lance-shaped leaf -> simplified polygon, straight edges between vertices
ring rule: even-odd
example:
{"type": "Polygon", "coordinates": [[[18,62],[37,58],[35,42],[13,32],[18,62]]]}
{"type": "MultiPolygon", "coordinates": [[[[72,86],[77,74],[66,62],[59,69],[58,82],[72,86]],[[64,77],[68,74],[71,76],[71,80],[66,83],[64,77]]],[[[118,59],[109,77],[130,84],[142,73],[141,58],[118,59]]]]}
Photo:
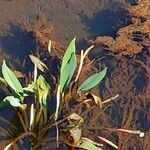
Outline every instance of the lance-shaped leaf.
{"type": "Polygon", "coordinates": [[[98,73],[92,75],[87,79],[79,86],[78,91],[84,91],[88,90],[92,88],[101,82],[102,80],[105,76],[107,72],[107,67],[98,73]]]}
{"type": "Polygon", "coordinates": [[[62,72],[61,76],[60,77],[60,83],[61,93],[65,92],[64,91],[68,86],[72,78],[76,68],[77,64],[76,57],[75,53],[72,53],[70,60],[67,60],[69,61],[65,64],[64,69],[62,72]]]}
{"type": "Polygon", "coordinates": [[[3,61],[2,68],[2,73],[4,78],[7,83],[15,92],[19,93],[23,93],[23,89],[21,84],[15,75],[8,67],[5,62],[6,61],[3,61]]]}
{"type": "Polygon", "coordinates": [[[66,88],[69,84],[71,80],[73,75],[76,68],[77,62],[75,52],[75,39],[76,41],[75,37],[70,43],[68,46],[68,47],[64,55],[62,62],[60,74],[60,85],[61,93],[63,93],[66,88]]]}
{"type": "Polygon", "coordinates": [[[75,42],[76,38],[74,38],[70,43],[68,46],[63,58],[61,68],[61,75],[63,71],[66,64],[66,62],[67,64],[69,60],[70,60],[72,53],[75,53],[75,48],[76,50],[75,46],[75,42]]]}

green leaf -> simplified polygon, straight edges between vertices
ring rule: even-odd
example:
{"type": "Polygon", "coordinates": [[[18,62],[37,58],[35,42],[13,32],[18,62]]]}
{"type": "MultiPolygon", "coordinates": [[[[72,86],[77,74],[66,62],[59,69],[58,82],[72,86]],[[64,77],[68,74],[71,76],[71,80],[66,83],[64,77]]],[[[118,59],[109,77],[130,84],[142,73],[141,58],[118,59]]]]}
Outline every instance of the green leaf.
{"type": "Polygon", "coordinates": [[[27,85],[29,86],[23,89],[27,92],[31,92],[34,93],[37,97],[41,106],[44,107],[46,106],[46,101],[49,90],[51,89],[50,86],[46,81],[42,75],[40,75],[36,81],[31,84],[27,85]]]}
{"type": "Polygon", "coordinates": [[[19,93],[23,93],[23,89],[21,84],[15,75],[8,67],[5,62],[6,61],[3,61],[2,68],[2,72],[3,76],[7,83],[15,92],[19,93]]]}
{"type": "Polygon", "coordinates": [[[70,43],[68,46],[63,58],[61,68],[61,75],[67,62],[70,60],[72,53],[75,53],[75,48],[76,50],[75,46],[75,42],[76,38],[74,38],[70,43]]]}
{"type": "Polygon", "coordinates": [[[78,91],[84,91],[88,90],[92,88],[101,82],[102,80],[105,76],[107,72],[107,67],[98,73],[92,75],[87,79],[79,86],[78,91]]]}
{"type": "Polygon", "coordinates": [[[66,88],[69,84],[71,80],[73,75],[76,68],[77,62],[75,52],[76,47],[75,46],[75,42],[76,38],[74,38],[70,43],[68,46],[68,47],[64,55],[62,62],[60,74],[60,85],[61,93],[63,93],[66,88]]]}
{"type": "Polygon", "coordinates": [[[23,89],[25,92],[29,92],[34,93],[35,91],[36,86],[36,82],[32,82],[34,83],[28,85],[28,86],[23,88],[23,89]]]}
{"type": "Polygon", "coordinates": [[[17,98],[13,96],[8,96],[6,97],[5,97],[4,101],[3,99],[4,102],[9,101],[10,105],[16,107],[20,107],[21,106],[20,99],[17,98]]]}
{"type": "Polygon", "coordinates": [[[61,93],[65,92],[64,91],[68,86],[72,78],[76,68],[77,64],[76,56],[75,53],[72,53],[70,60],[68,60],[68,61],[65,65],[60,77],[60,83],[61,93]]]}
{"type": "Polygon", "coordinates": [[[42,107],[43,105],[45,107],[46,106],[46,102],[49,90],[50,90],[50,86],[49,85],[46,81],[43,76],[40,75],[39,78],[38,78],[36,83],[37,87],[37,93],[38,91],[37,95],[38,94],[39,101],[42,107]]]}
{"type": "Polygon", "coordinates": [[[85,149],[86,150],[102,150],[102,149],[96,146],[92,140],[85,138],[86,139],[82,139],[80,145],[77,147],[85,149]]]}

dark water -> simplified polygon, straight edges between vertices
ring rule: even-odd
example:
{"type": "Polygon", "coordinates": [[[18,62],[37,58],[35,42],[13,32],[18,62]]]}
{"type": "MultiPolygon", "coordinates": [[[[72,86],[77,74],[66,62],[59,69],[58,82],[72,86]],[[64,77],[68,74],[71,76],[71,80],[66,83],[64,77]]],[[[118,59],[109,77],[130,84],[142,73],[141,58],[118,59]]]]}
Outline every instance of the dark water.
{"type": "Polygon", "coordinates": [[[9,35],[6,35],[0,36],[0,44],[2,49],[6,51],[5,52],[14,57],[16,56],[21,58],[22,59],[26,56],[28,56],[28,54],[35,50],[36,50],[36,45],[35,41],[32,36],[32,34],[25,31],[18,26],[13,24],[9,24],[10,28],[9,31],[9,35]]]}
{"type": "MultiPolygon", "coordinates": [[[[89,39],[94,39],[98,36],[110,36],[115,37],[118,29],[131,23],[131,19],[128,14],[125,8],[125,4],[120,0],[112,1],[108,0],[104,1],[94,0],[78,0],[74,1],[64,0],[54,0],[50,1],[34,0],[22,0],[22,2],[18,2],[17,0],[12,1],[0,0],[0,11],[0,49],[2,53],[4,52],[8,59],[13,63],[13,60],[18,59],[22,63],[24,59],[28,59],[28,55],[36,50],[36,42],[31,33],[23,30],[22,25],[29,21],[32,24],[36,20],[36,16],[41,12],[45,15],[48,21],[54,28],[52,32],[51,38],[66,45],[72,38],[76,36],[78,40],[78,50],[87,47],[89,39]]],[[[134,117],[137,118],[137,129],[150,130],[150,124],[144,111],[137,110],[134,117]]],[[[114,125],[118,127],[120,126],[122,118],[120,113],[120,107],[117,103],[108,109],[107,113],[110,114],[111,118],[114,118],[114,125]]],[[[136,94],[140,93],[144,88],[148,81],[147,77],[145,75],[144,71],[141,71],[140,75],[135,78],[134,83],[136,91],[136,94]]],[[[14,109],[3,109],[5,110],[0,110],[0,114],[6,118],[10,118],[10,120],[13,120],[14,109]]],[[[108,75],[111,79],[111,72],[117,68],[113,68],[113,58],[109,56],[107,61],[106,59],[104,63],[110,67],[108,75]]],[[[19,149],[30,149],[29,142],[27,138],[25,141],[21,143],[19,149]]],[[[132,1],[128,0],[131,4],[135,5],[138,1],[132,1]]],[[[13,68],[19,68],[14,65],[13,68]]],[[[27,66],[28,69],[31,66],[27,66]]]]}
{"type": "Polygon", "coordinates": [[[120,7],[120,3],[116,3],[112,4],[107,8],[102,10],[95,13],[94,14],[92,18],[88,18],[88,16],[82,15],[81,16],[81,20],[82,20],[84,24],[86,24],[88,31],[91,37],[104,36],[110,36],[115,37],[118,30],[118,29],[131,23],[131,20],[129,16],[128,15],[129,13],[124,8],[120,7]]]}
{"type": "Polygon", "coordinates": [[[37,0],[29,1],[22,1],[22,4],[16,0],[12,1],[8,1],[2,0],[0,5],[1,13],[0,26],[1,24],[0,35],[0,45],[1,49],[10,55],[23,58],[36,49],[35,42],[30,34],[25,32],[21,27],[28,22],[33,23],[35,20],[37,15],[41,12],[45,15],[49,23],[54,27],[54,31],[52,31],[52,36],[51,38],[57,41],[61,42],[66,45],[71,38],[76,37],[80,46],[86,39],[90,37],[94,37],[98,35],[109,35],[114,36],[118,28],[122,26],[127,25],[130,21],[126,14],[129,13],[125,11],[123,7],[123,3],[119,0],[114,2],[106,0],[102,2],[97,0],[94,1],[78,0],[76,2],[72,1],[64,1],[66,0],[58,1],[60,0],[52,1],[35,1],[37,0]]]}

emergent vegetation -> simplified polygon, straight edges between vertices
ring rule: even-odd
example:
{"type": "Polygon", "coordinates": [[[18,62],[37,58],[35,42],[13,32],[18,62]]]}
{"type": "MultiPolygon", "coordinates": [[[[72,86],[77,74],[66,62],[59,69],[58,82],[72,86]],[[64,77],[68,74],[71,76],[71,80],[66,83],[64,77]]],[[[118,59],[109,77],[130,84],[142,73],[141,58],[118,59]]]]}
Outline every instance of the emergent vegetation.
{"type": "MultiPolygon", "coordinates": [[[[90,107],[91,100],[95,107],[100,107],[101,109],[103,103],[107,103],[119,96],[117,95],[109,100],[101,102],[101,98],[88,91],[96,86],[103,80],[106,75],[107,71],[107,67],[99,72],[92,75],[79,85],[78,80],[80,78],[80,74],[84,64],[84,59],[93,46],[89,47],[85,52],[82,49],[79,63],[77,60],[76,50],[75,43],[75,37],[70,43],[65,53],[61,63],[59,81],[60,82],[56,83],[57,91],[51,91],[51,86],[45,79],[42,75],[39,75],[38,70],[44,71],[44,69],[48,69],[46,65],[39,59],[33,55],[29,55],[31,59],[34,64],[34,77],[33,82],[26,87],[23,86],[16,76],[12,70],[10,70],[5,61],[3,61],[2,68],[2,73],[3,77],[0,78],[1,82],[2,82],[6,85],[10,92],[10,95],[5,97],[0,103],[0,107],[2,108],[10,106],[15,108],[16,112],[16,116],[13,117],[19,117],[22,130],[22,134],[17,137],[5,147],[5,150],[9,149],[12,145],[18,142],[22,139],[26,137],[30,138],[31,144],[33,149],[40,148],[44,144],[44,140],[47,135],[48,130],[55,127],[57,129],[52,131],[56,132],[56,140],[57,146],[59,146],[61,133],[65,133],[64,136],[65,137],[63,142],[69,146],[73,149],[77,147],[82,149],[93,150],[102,150],[103,145],[92,140],[82,135],[82,127],[84,123],[84,118],[79,114],[75,113],[75,109],[80,105],[85,105],[85,107],[90,107]],[[48,103],[52,104],[51,103],[51,97],[53,97],[49,94],[53,92],[55,99],[55,112],[49,112],[48,103]],[[74,106],[74,104],[70,107],[74,107],[73,111],[68,115],[67,110],[71,101],[79,103],[74,106]],[[30,103],[26,103],[25,99],[28,99],[29,97],[30,103]],[[89,95],[93,98],[88,98],[87,95],[89,95]],[[86,99],[81,98],[83,97],[87,97],[86,99]],[[62,125],[61,128],[58,126],[62,125]]],[[[98,137],[96,137],[117,149],[118,147],[114,144],[108,140],[98,135],[98,137]]],[[[141,137],[144,134],[140,132],[132,132],[129,130],[117,129],[120,131],[131,133],[140,134],[141,137]]],[[[51,51],[50,48],[51,41],[49,44],[49,52],[51,51]]]]}

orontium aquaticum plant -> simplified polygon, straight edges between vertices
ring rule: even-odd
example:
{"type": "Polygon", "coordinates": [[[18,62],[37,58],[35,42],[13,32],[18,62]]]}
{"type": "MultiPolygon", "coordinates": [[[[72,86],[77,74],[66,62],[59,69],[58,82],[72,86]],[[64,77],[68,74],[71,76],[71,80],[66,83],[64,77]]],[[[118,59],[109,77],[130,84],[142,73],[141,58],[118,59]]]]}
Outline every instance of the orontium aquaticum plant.
{"type": "MultiPolygon", "coordinates": [[[[1,108],[9,106],[16,108],[18,117],[19,117],[23,129],[23,133],[17,137],[5,147],[5,150],[9,149],[12,145],[18,142],[22,139],[26,137],[30,138],[32,145],[33,149],[40,147],[40,145],[44,143],[44,138],[46,135],[48,130],[53,127],[56,127],[57,137],[56,136],[57,147],[59,142],[59,125],[64,122],[67,122],[67,125],[63,127],[63,131],[67,131],[70,137],[72,137],[73,141],[65,140],[64,141],[66,144],[73,148],[77,147],[82,149],[91,150],[102,150],[103,145],[95,142],[87,138],[82,136],[82,124],[84,123],[84,119],[78,114],[74,112],[70,114],[65,113],[65,117],[61,118],[60,116],[65,106],[67,96],[67,100],[71,101],[71,96],[72,94],[76,95],[75,100],[78,101],[82,95],[87,95],[88,91],[97,85],[103,80],[106,75],[107,71],[107,67],[101,71],[92,75],[79,85],[78,81],[82,69],[84,64],[84,60],[89,51],[93,48],[93,46],[89,47],[85,52],[81,51],[79,66],[77,66],[77,59],[75,43],[75,37],[70,43],[63,57],[60,69],[60,79],[56,86],[57,88],[55,95],[56,99],[55,111],[52,115],[48,113],[48,104],[47,106],[48,95],[50,93],[51,87],[42,75],[38,75],[38,69],[44,72],[44,68],[48,69],[46,65],[38,58],[33,55],[29,55],[31,59],[34,64],[34,81],[26,87],[23,87],[20,81],[18,80],[13,71],[10,70],[5,61],[3,61],[2,68],[2,73],[3,77],[0,78],[3,83],[10,89],[11,87],[11,94],[3,99],[0,104],[1,108]],[[30,97],[28,96],[33,95],[34,100],[29,104],[25,103],[24,99],[30,97]]],[[[92,100],[96,106],[100,106],[118,97],[118,95],[108,100],[102,102],[100,98],[92,93],[90,93],[93,99],[87,99],[78,103],[82,104],[86,104],[92,100]]],[[[117,149],[118,147],[110,141],[104,138],[99,136],[98,138],[117,149]]],[[[51,44],[51,40],[48,48],[50,53],[51,44]]],[[[144,133],[138,132],[141,136],[144,133]]],[[[123,130],[119,130],[123,132],[128,132],[123,130]]]]}

